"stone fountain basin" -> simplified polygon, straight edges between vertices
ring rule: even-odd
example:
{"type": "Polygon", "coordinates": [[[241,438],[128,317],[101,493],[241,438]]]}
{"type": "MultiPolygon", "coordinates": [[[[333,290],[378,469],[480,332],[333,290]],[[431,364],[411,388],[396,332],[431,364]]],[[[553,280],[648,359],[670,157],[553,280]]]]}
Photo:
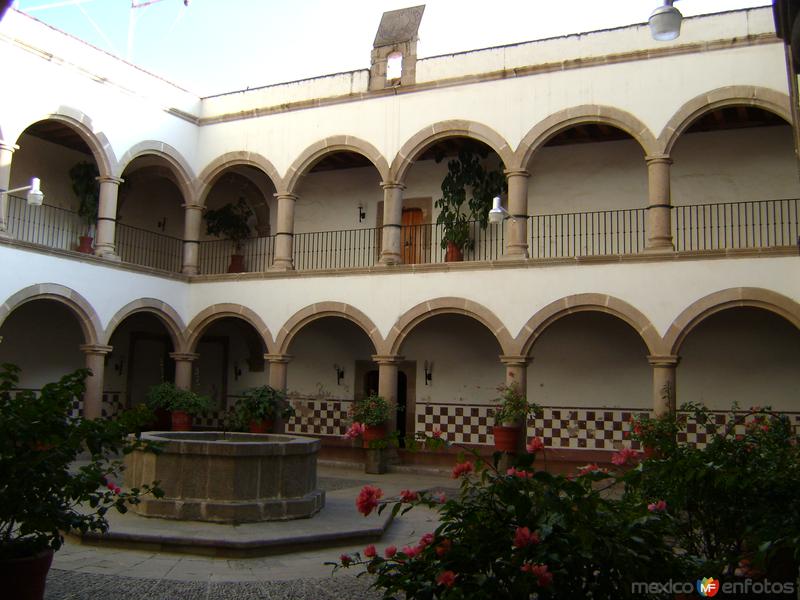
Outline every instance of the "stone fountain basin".
{"type": "Polygon", "coordinates": [[[324,491],[317,488],[317,457],[321,443],[316,439],[290,435],[213,432],[145,432],[140,435],[143,440],[158,442],[163,450],[158,454],[137,450],[126,457],[125,484],[130,488],[157,481],[166,494],[163,498],[143,497],[140,504],[131,507],[132,511],[144,516],[171,519],[231,523],[285,520],[311,517],[323,508],[325,500],[324,491]]]}

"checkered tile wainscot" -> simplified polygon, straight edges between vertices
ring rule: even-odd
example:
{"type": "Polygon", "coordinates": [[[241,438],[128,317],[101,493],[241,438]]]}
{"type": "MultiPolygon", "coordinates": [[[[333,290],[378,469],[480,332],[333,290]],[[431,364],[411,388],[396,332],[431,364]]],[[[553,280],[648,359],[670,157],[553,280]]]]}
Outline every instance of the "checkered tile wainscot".
{"type": "Polygon", "coordinates": [[[350,400],[332,399],[290,398],[297,414],[289,420],[286,428],[288,433],[305,434],[324,436],[340,436],[344,434],[350,422],[349,412],[352,404],[350,400]]]}

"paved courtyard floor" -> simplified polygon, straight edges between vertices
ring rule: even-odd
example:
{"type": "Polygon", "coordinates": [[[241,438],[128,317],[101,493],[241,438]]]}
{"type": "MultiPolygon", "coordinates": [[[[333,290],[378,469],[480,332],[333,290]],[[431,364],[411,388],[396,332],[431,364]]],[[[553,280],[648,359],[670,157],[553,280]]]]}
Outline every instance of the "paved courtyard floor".
{"type": "MultiPolygon", "coordinates": [[[[342,552],[362,551],[364,545],[307,549],[302,551],[264,557],[230,559],[171,553],[88,546],[68,540],[64,547],[56,553],[47,583],[46,600],[219,600],[223,599],[256,600],[306,599],[310,600],[380,598],[380,594],[368,589],[370,581],[367,577],[357,578],[358,569],[340,571],[333,577],[325,561],[335,561],[342,552]]],[[[357,493],[366,482],[378,485],[390,496],[403,489],[443,488],[452,491],[455,482],[446,477],[406,471],[366,476],[362,471],[325,466],[319,469],[320,485],[328,495],[351,496],[353,513],[359,516],[354,503],[357,493]]],[[[435,513],[425,508],[417,508],[391,522],[380,541],[374,543],[380,550],[391,544],[398,546],[416,542],[422,534],[434,530],[437,524],[435,513]]],[[[295,520],[300,534],[314,529],[314,519],[295,520]]],[[[151,523],[161,523],[166,532],[171,522],[147,519],[151,523]]]]}

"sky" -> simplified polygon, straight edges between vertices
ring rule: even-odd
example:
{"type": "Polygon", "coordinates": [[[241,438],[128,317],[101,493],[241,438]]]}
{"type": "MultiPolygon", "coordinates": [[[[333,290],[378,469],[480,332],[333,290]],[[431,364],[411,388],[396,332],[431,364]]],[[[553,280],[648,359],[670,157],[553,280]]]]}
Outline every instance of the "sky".
{"type": "MultiPolygon", "coordinates": [[[[420,58],[499,45],[646,22],[652,10],[663,3],[659,0],[415,0],[191,0],[186,7],[183,0],[16,0],[16,8],[202,96],[296,80],[369,67],[372,44],[383,12],[426,3],[419,34],[418,53],[420,58]],[[131,6],[149,3],[137,9],[131,6]]],[[[674,5],[688,16],[770,4],[770,0],[681,0],[674,5]]]]}

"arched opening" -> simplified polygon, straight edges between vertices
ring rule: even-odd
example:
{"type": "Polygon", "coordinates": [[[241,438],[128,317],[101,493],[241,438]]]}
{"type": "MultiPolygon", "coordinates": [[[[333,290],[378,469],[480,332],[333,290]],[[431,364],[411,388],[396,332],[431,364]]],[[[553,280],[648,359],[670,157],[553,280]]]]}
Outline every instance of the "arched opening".
{"type": "Polygon", "coordinates": [[[681,358],[677,371],[677,397],[679,403],[688,401],[701,402],[713,410],[726,412],[736,403],[742,410],[754,405],[771,406],[774,410],[800,412],[800,379],[797,374],[800,363],[800,331],[785,319],[765,309],[749,307],[737,307],[720,311],[705,318],[688,333],[679,350],[681,358]]]}
{"type": "Polygon", "coordinates": [[[683,131],[672,149],[671,181],[675,246],[677,250],[697,250],[796,245],[798,237],[798,199],[800,192],[791,126],[778,115],[756,106],[734,105],[713,109],[699,116],[683,131]]]}
{"type": "Polygon", "coordinates": [[[622,443],[625,425],[632,413],[650,411],[652,404],[652,370],[647,361],[648,350],[643,340],[632,327],[617,317],[597,311],[586,311],[567,315],[550,324],[535,341],[530,353],[532,360],[528,367],[527,386],[529,399],[544,407],[544,416],[535,422],[536,434],[542,436],[547,447],[611,450],[622,443]]]}
{"type": "Polygon", "coordinates": [[[402,74],[403,60],[403,56],[402,52],[396,51],[391,53],[387,56],[386,79],[388,85],[394,85],[399,84],[402,74]]]}
{"type": "Polygon", "coordinates": [[[26,128],[17,140],[18,149],[14,152],[11,171],[10,189],[29,185],[32,177],[40,177],[44,200],[41,207],[29,207],[23,197],[10,196],[8,207],[8,231],[15,239],[67,250],[76,250],[81,236],[94,236],[97,207],[87,203],[81,211],[81,202],[73,190],[73,184],[86,185],[97,185],[94,179],[99,173],[99,164],[88,143],[76,129],[60,121],[47,119],[33,124],[26,128]]]}
{"type": "Polygon", "coordinates": [[[530,255],[535,258],[564,257],[637,253],[645,247],[645,208],[648,191],[647,170],[642,147],[631,135],[619,128],[603,122],[583,122],[558,131],[535,152],[526,168],[530,173],[528,195],[531,218],[529,231],[531,236],[530,255]]]}

